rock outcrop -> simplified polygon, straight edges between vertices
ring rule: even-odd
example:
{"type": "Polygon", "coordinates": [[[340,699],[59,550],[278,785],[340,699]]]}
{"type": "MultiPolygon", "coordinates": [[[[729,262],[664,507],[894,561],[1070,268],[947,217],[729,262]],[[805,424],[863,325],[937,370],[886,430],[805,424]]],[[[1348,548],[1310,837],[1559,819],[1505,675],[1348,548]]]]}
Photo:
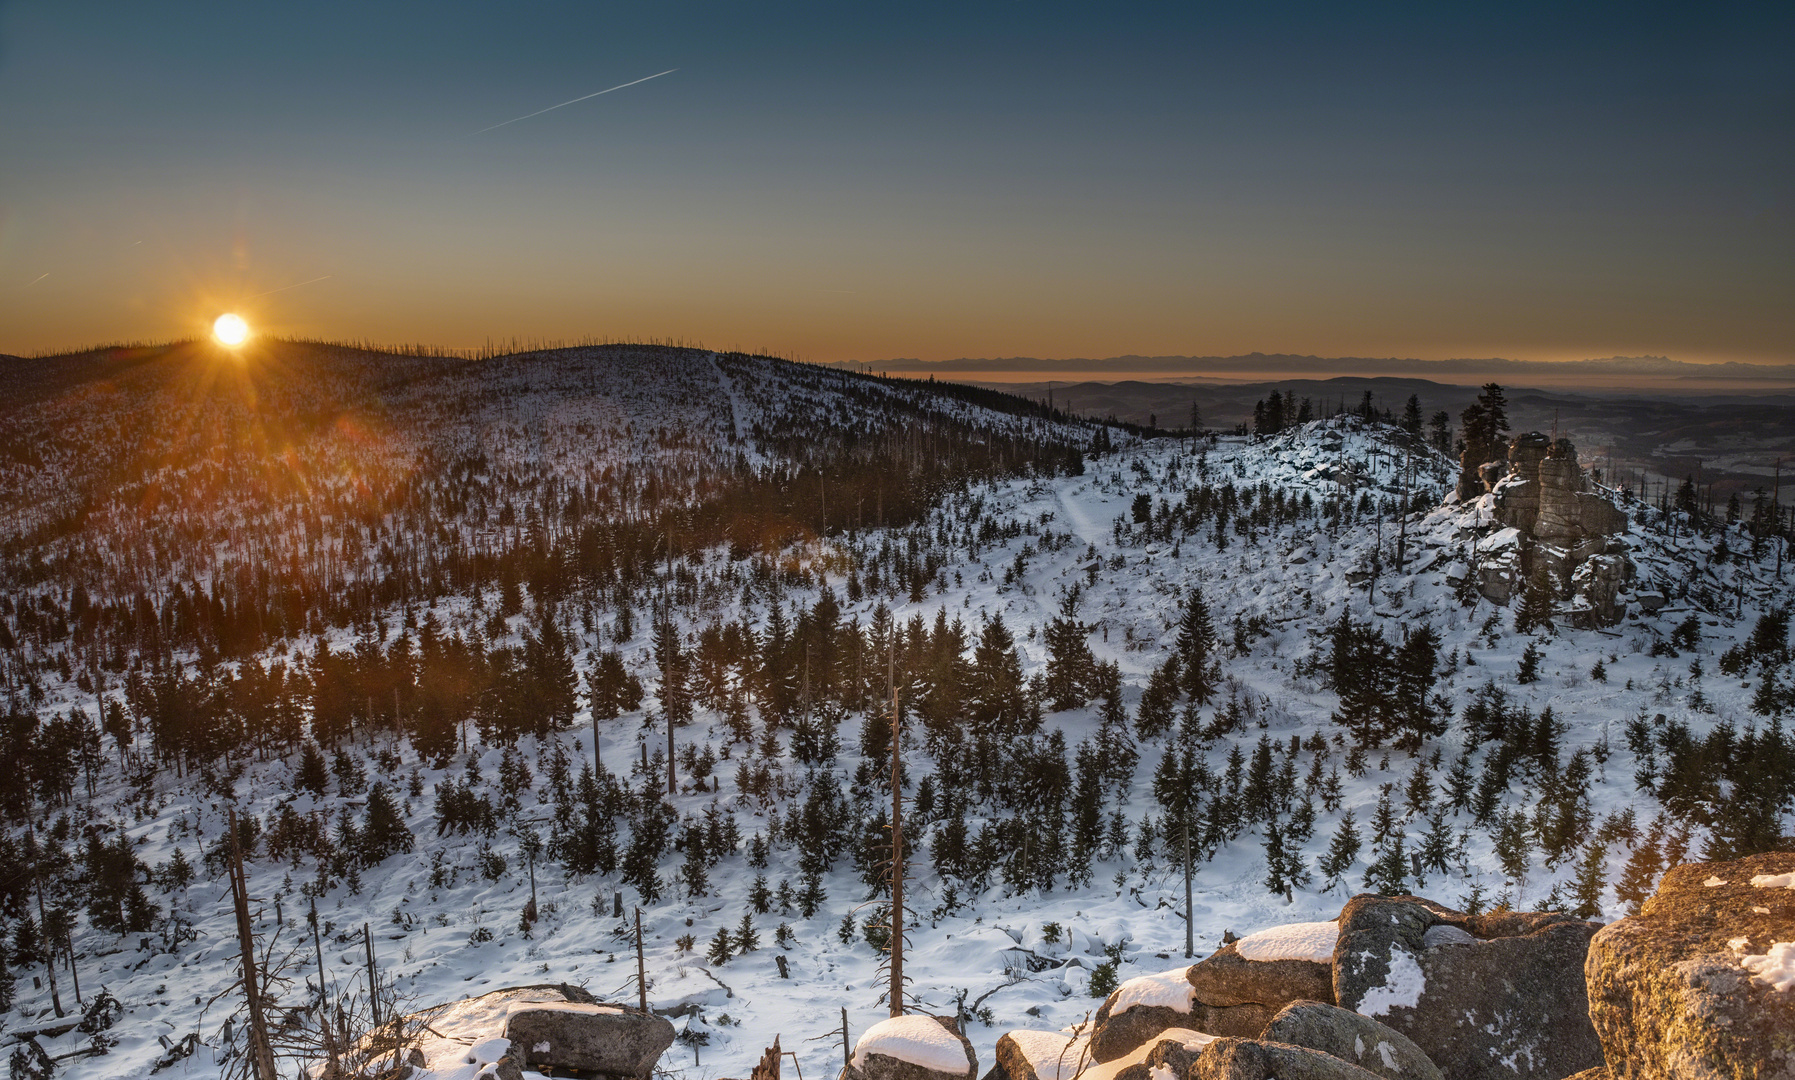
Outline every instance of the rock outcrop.
{"type": "MultiPolygon", "coordinates": [[[[1597,926],[1564,914],[1502,912],[1471,916],[1420,898],[1365,895],[1350,900],[1337,920],[1272,927],[1230,942],[1202,963],[1128,981],[1109,997],[1095,1019],[1088,1045],[1062,1034],[1014,1031],[1000,1039],[990,1080],[1073,1080],[1081,1071],[1110,1080],[1414,1080],[1555,1080],[1604,1066],[1584,983],[1584,959],[1597,926]],[[1257,1031],[1240,1030],[1255,1015],[1263,1018],[1257,1031]]],[[[1795,955],[1788,976],[1795,984],[1795,955]]]]}
{"type": "Polygon", "coordinates": [[[1092,1058],[1100,1063],[1119,1059],[1147,1043],[1152,1036],[1170,1027],[1187,1027],[1214,1035],[1255,1037],[1284,1005],[1296,1000],[1333,1000],[1332,964],[1308,959],[1283,958],[1256,960],[1241,956],[1237,943],[1226,945],[1204,961],[1186,968],[1129,981],[1109,996],[1097,1014],[1091,1041],[1092,1058]]]}
{"type": "Polygon", "coordinates": [[[844,1071],[845,1080],[968,1080],[977,1074],[976,1055],[970,1043],[959,1030],[953,1018],[923,1014],[912,1014],[887,1019],[871,1026],[858,1039],[849,1065],[844,1071]]]}
{"type": "Polygon", "coordinates": [[[1379,1080],[1379,1075],[1326,1053],[1292,1045],[1252,1039],[1222,1038],[1211,1043],[1199,1054],[1186,1075],[1189,1080],[1379,1080]]]}
{"type": "Polygon", "coordinates": [[[1572,599],[1568,614],[1571,624],[1584,630],[1613,625],[1620,621],[1625,612],[1625,605],[1620,599],[1620,590],[1630,576],[1630,566],[1625,557],[1617,555],[1598,555],[1590,558],[1574,571],[1571,579],[1572,599]]]}
{"type": "Polygon", "coordinates": [[[1613,1077],[1629,1080],[1680,1080],[1694,1077],[1771,1079],[1795,1077],[1795,853],[1774,853],[1729,862],[1680,866],[1670,870],[1638,915],[1622,919],[1595,934],[1586,960],[1590,1015],[1613,1077]]]}
{"type": "Polygon", "coordinates": [[[1409,1038],[1369,1017],[1317,1001],[1297,1001],[1280,1011],[1261,1034],[1262,1041],[1298,1046],[1334,1056],[1390,1080],[1444,1080],[1440,1069],[1409,1038]]]}
{"type": "Polygon", "coordinates": [[[546,1073],[575,1071],[619,1078],[647,1077],[674,1040],[674,1027],[666,1018],[613,1005],[570,1003],[515,1004],[509,1010],[503,1035],[512,1042],[510,1054],[525,1067],[546,1073]]]}
{"type": "Polygon", "coordinates": [[[1618,595],[1634,573],[1623,542],[1613,539],[1628,530],[1626,514],[1591,486],[1577,460],[1576,446],[1566,439],[1553,440],[1537,431],[1517,435],[1508,446],[1506,467],[1495,469],[1487,482],[1495,520],[1504,528],[1478,547],[1478,587],[1486,598],[1503,605],[1520,591],[1533,567],[1545,568],[1571,585],[1572,601],[1568,616],[1574,626],[1591,627],[1614,625],[1626,610],[1618,595]],[[1502,536],[1513,537],[1513,542],[1491,543],[1502,536]]]}
{"type": "Polygon", "coordinates": [[[469,1065],[490,1065],[497,1080],[521,1080],[525,1069],[564,1075],[629,1078],[649,1075],[674,1038],[673,1026],[664,1018],[619,1005],[601,1003],[580,987],[564,984],[541,984],[505,988],[409,1015],[404,1026],[420,1033],[408,1063],[444,1073],[469,1065]]]}
{"type": "Polygon", "coordinates": [[[1453,1077],[1463,1080],[1554,1080],[1604,1063],[1589,1017],[1582,962],[1596,927],[1566,915],[1507,913],[1470,916],[1415,897],[1359,896],[1342,910],[1333,984],[1339,1006],[1374,1018],[1410,1039],[1431,1061],[1451,1063],[1453,1077]]]}

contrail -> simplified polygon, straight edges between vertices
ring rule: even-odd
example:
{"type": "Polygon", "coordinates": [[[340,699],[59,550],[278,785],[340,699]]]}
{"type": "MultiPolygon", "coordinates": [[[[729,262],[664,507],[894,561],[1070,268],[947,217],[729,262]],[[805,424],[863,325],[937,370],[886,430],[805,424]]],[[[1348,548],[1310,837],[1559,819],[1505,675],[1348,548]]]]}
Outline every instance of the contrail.
{"type": "Polygon", "coordinates": [[[496,124],[472,133],[469,137],[483,133],[569,105],[657,78],[674,72],[680,69],[669,69],[662,72],[567,101],[535,112],[496,124]]]}
{"type": "Polygon", "coordinates": [[[275,289],[255,294],[251,294],[251,296],[246,298],[253,298],[280,292],[330,278],[333,275],[324,275],[316,278],[275,289]]]}
{"type": "Polygon", "coordinates": [[[49,276],[49,272],[45,272],[34,279],[24,287],[28,288],[40,281],[49,276]]]}

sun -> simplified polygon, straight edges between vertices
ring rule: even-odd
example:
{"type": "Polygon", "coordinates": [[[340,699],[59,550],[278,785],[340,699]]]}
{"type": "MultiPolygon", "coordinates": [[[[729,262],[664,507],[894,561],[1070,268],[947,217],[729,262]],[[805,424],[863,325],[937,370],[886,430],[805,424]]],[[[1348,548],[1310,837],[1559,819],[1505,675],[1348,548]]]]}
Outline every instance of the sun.
{"type": "Polygon", "coordinates": [[[249,334],[249,329],[245,321],[239,316],[233,313],[227,313],[219,316],[215,321],[213,327],[213,334],[220,343],[230,347],[238,346],[245,341],[249,334]]]}

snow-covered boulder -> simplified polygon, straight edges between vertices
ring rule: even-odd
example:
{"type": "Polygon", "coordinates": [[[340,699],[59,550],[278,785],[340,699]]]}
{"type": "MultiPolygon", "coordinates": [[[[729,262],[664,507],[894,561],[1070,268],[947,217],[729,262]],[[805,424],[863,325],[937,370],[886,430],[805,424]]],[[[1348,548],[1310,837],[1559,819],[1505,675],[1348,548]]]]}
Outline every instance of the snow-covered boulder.
{"type": "Polygon", "coordinates": [[[1071,1080],[1090,1063],[1087,1038],[1073,1036],[1059,1032],[1018,1030],[1008,1032],[999,1038],[995,1046],[996,1063],[985,1080],[1071,1080]]]}
{"type": "Polygon", "coordinates": [[[1418,898],[1363,895],[1350,900],[1341,913],[1333,981],[1338,1005],[1376,1019],[1411,1039],[1433,1062],[1450,1062],[1454,1077],[1463,1080],[1555,1080],[1604,1062],[1590,1019],[1582,964],[1597,926],[1557,913],[1498,913],[1470,916],[1418,898]]]}
{"type": "Polygon", "coordinates": [[[1092,1040],[1092,1055],[1104,1063],[1128,1054],[1168,1027],[1187,1027],[1217,1035],[1255,1036],[1283,1005],[1295,1000],[1333,1001],[1331,963],[1338,926],[1330,921],[1273,927],[1226,945],[1195,966],[1129,980],[1113,993],[1097,1014],[1092,1040]]]}
{"type": "Polygon", "coordinates": [[[1105,1001],[1096,1015],[1091,1043],[1092,1058],[1102,1062],[1118,1060],[1146,1045],[1153,1036],[1170,1028],[1198,1026],[1193,1013],[1196,989],[1189,980],[1187,967],[1129,979],[1122,983],[1105,1001]]]}
{"type": "Polygon", "coordinates": [[[507,1020],[513,1008],[543,1005],[592,1004],[596,999],[582,988],[566,984],[541,984],[504,988],[475,997],[465,998],[421,1011],[406,1018],[408,1028],[416,1026],[420,1032],[414,1063],[427,1068],[433,1080],[468,1080],[484,1071],[500,1080],[520,1080],[522,1061],[515,1047],[504,1036],[507,1020]]]}
{"type": "Polygon", "coordinates": [[[1155,1035],[1144,1044],[1123,1057],[1091,1066],[1078,1076],[1078,1080],[1183,1080],[1203,1048],[1215,1040],[1214,1036],[1187,1028],[1170,1028],[1155,1035]]]}
{"type": "Polygon", "coordinates": [[[1590,1016],[1613,1074],[1643,1080],[1701,1076],[1795,1076],[1795,853],[1770,853],[1724,863],[1684,865],[1671,869],[1638,915],[1619,920],[1595,934],[1587,959],[1590,1016]]]}
{"type": "Polygon", "coordinates": [[[480,1075],[506,1080],[521,1080],[523,1069],[621,1078],[647,1076],[673,1040],[673,1027],[665,1018],[599,1002],[584,989],[563,983],[506,988],[422,1011],[412,1018],[422,1021],[417,1061],[433,1080],[469,1080],[480,1075]]]}
{"type": "Polygon", "coordinates": [[[977,1072],[976,1057],[970,1042],[961,1034],[952,1018],[922,1014],[890,1017],[868,1028],[858,1039],[845,1074],[846,1080],[970,1080],[977,1072]]]}
{"type": "Polygon", "coordinates": [[[1379,1075],[1339,1058],[1308,1048],[1261,1040],[1234,1038],[1220,1038],[1211,1043],[1198,1055],[1185,1075],[1190,1080],[1379,1080],[1379,1075]]]}
{"type": "Polygon", "coordinates": [[[648,1076],[674,1039],[674,1027],[666,1018],[613,1005],[566,1002],[516,1004],[509,1009],[504,1035],[513,1043],[513,1054],[525,1067],[545,1072],[578,1071],[622,1078],[648,1076]]]}
{"type": "Polygon", "coordinates": [[[1371,1018],[1321,1002],[1300,1001],[1284,1007],[1267,1026],[1260,1038],[1264,1041],[1293,1045],[1319,1051],[1352,1063],[1390,1080],[1444,1080],[1440,1069],[1410,1039],[1371,1018]]]}

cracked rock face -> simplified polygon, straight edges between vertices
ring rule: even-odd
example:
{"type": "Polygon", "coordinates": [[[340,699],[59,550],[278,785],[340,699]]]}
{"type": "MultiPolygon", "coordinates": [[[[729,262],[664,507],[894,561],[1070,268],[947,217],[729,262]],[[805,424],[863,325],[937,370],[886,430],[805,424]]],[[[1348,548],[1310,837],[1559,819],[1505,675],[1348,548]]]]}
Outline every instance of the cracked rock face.
{"type": "Polygon", "coordinates": [[[1725,863],[1686,865],[1671,869],[1639,914],[1613,923],[1594,936],[1587,959],[1590,1014],[1614,1080],[1681,1080],[1685,1078],[1788,1080],[1795,1077],[1795,983],[1778,990],[1774,964],[1775,946],[1795,939],[1795,853],[1771,853],[1725,863]]]}
{"type": "Polygon", "coordinates": [[[1341,915],[1334,976],[1338,1005],[1373,1018],[1409,1038],[1432,1062],[1447,1062],[1455,1080],[1555,1080],[1604,1063],[1589,1016],[1582,964],[1596,926],[1562,914],[1504,913],[1470,916],[1415,897],[1359,896],[1349,902],[1341,915]]]}

